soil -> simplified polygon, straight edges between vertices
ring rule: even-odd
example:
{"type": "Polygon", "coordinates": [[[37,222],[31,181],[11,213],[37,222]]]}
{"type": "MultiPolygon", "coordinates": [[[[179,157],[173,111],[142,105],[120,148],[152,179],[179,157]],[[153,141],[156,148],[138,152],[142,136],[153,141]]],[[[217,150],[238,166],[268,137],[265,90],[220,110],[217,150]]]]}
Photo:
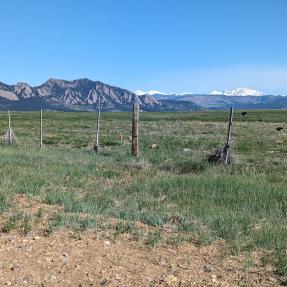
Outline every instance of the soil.
{"type": "MultiPolygon", "coordinates": [[[[15,231],[0,234],[0,286],[41,286],[45,287],[60,286],[74,286],[78,287],[95,286],[178,286],[186,287],[197,286],[280,286],[280,279],[276,277],[275,270],[270,266],[263,266],[258,252],[237,256],[225,255],[225,242],[219,241],[207,246],[200,246],[190,243],[184,243],[174,248],[161,242],[154,247],[149,247],[140,241],[133,241],[128,234],[121,235],[114,240],[110,239],[109,235],[104,236],[105,231],[90,231],[79,234],[70,230],[57,230],[45,235],[44,229],[46,218],[42,223],[34,226],[31,232],[25,235],[15,231]]],[[[34,213],[41,207],[47,215],[59,208],[32,201],[22,197],[18,201],[18,206],[26,212],[34,213]]],[[[0,219],[0,225],[4,220],[2,215],[0,219]]]]}

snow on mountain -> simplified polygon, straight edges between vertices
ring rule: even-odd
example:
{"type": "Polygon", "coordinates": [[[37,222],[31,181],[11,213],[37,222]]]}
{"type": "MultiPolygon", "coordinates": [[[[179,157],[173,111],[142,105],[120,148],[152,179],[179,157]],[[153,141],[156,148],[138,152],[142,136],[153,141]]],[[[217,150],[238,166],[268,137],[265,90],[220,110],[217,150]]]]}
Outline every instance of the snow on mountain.
{"type": "Polygon", "coordinates": [[[139,96],[146,95],[151,95],[160,94],[164,94],[159,91],[155,90],[147,91],[137,90],[133,92],[135,93],[135,94],[139,96]]]}
{"type": "MultiPolygon", "coordinates": [[[[227,90],[221,91],[215,90],[210,93],[210,95],[219,96],[261,96],[265,95],[261,92],[253,89],[247,88],[238,88],[231,90],[227,90]]],[[[152,96],[156,95],[173,96],[182,96],[195,94],[191,92],[175,93],[164,93],[157,90],[144,91],[140,90],[136,90],[134,93],[139,96],[148,95],[152,96]]]]}
{"type": "Polygon", "coordinates": [[[210,95],[222,95],[225,93],[223,92],[222,92],[214,90],[214,91],[211,92],[210,95]]]}
{"type": "Polygon", "coordinates": [[[134,94],[138,95],[139,96],[148,95],[152,96],[157,94],[158,95],[172,95],[168,93],[163,93],[159,91],[155,90],[145,91],[140,90],[136,90],[135,92],[134,90],[134,94]]]}
{"type": "Polygon", "coordinates": [[[261,92],[253,89],[245,88],[238,88],[236,89],[230,90],[226,90],[222,92],[218,91],[213,91],[209,94],[212,95],[217,95],[234,96],[261,96],[265,95],[261,92]]]}
{"type": "MultiPolygon", "coordinates": [[[[237,89],[220,91],[216,90],[212,91],[209,95],[220,96],[261,96],[265,95],[261,92],[253,89],[247,88],[235,88],[237,89]]],[[[144,91],[140,90],[136,90],[134,93],[139,96],[148,95],[153,96],[157,95],[170,96],[179,96],[192,95],[195,94],[191,92],[175,93],[164,93],[157,90],[144,91]]]]}
{"type": "Polygon", "coordinates": [[[229,96],[262,96],[263,94],[262,92],[255,90],[247,88],[239,88],[229,91],[224,91],[224,95],[229,96]]]}
{"type": "Polygon", "coordinates": [[[191,92],[181,92],[183,93],[174,94],[178,96],[190,95],[194,94],[191,92]]]}
{"type": "Polygon", "coordinates": [[[139,96],[146,95],[151,95],[151,96],[155,95],[176,96],[192,95],[194,93],[190,92],[174,93],[164,93],[157,90],[144,91],[140,90],[137,90],[133,92],[135,93],[135,94],[139,96]]]}

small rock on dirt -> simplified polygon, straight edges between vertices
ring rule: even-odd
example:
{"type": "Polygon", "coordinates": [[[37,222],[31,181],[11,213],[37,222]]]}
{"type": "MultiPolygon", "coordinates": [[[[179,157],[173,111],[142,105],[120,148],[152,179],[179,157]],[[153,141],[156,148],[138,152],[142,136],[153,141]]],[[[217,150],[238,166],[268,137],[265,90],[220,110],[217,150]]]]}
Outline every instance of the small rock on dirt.
{"type": "Polygon", "coordinates": [[[61,257],[62,262],[67,265],[69,261],[69,257],[67,253],[63,253],[61,257]]]}
{"type": "Polygon", "coordinates": [[[176,285],[178,280],[176,276],[175,278],[175,276],[171,274],[167,276],[164,280],[165,283],[169,286],[174,286],[176,285]]]}
{"type": "Polygon", "coordinates": [[[211,266],[208,264],[204,265],[203,268],[204,272],[212,272],[213,269],[212,266],[211,266]]]}
{"type": "Polygon", "coordinates": [[[100,282],[100,286],[105,286],[109,284],[109,280],[105,279],[104,279],[100,282]]]}
{"type": "Polygon", "coordinates": [[[150,286],[152,282],[152,278],[147,276],[145,276],[142,278],[143,286],[149,287],[150,286]]]}

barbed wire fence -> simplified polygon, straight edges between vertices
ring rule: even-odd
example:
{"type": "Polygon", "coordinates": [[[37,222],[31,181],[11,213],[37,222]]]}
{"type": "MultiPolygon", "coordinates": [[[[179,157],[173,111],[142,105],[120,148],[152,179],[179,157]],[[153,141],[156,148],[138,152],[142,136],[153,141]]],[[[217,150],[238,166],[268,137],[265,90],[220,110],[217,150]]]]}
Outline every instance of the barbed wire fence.
{"type": "Polygon", "coordinates": [[[83,112],[79,113],[50,111],[41,109],[40,111],[36,112],[9,111],[0,113],[0,120],[2,124],[0,128],[2,136],[2,143],[9,145],[18,143],[20,145],[42,148],[49,145],[56,146],[67,146],[79,148],[85,147],[95,151],[95,144],[98,150],[100,144],[111,146],[116,145],[116,142],[127,141],[132,145],[132,121],[134,117],[130,114],[125,116],[125,120],[122,122],[112,118],[108,120],[106,114],[103,118],[103,134],[99,137],[100,124],[99,112],[83,112]],[[127,120],[130,116],[130,124],[127,126],[127,120]]]}
{"type": "MultiPolygon", "coordinates": [[[[146,136],[149,131],[145,131],[140,125],[140,111],[138,102],[134,102],[132,112],[124,114],[121,121],[121,116],[115,116],[114,118],[112,113],[104,113],[100,119],[100,107],[97,111],[89,112],[61,112],[45,110],[42,109],[36,112],[25,112],[15,111],[1,112],[0,115],[2,134],[2,143],[11,145],[16,143],[41,149],[48,146],[70,147],[77,148],[86,148],[98,152],[100,144],[111,149],[115,146],[120,145],[127,147],[130,146],[130,152],[133,156],[138,157],[140,153],[140,140],[142,135],[146,136]]],[[[220,154],[220,160],[218,161],[216,155],[216,161],[225,164],[230,164],[231,130],[233,112],[233,108],[231,108],[229,117],[227,142],[224,148],[220,154]]],[[[150,147],[154,149],[157,145],[150,141],[150,147]]]]}

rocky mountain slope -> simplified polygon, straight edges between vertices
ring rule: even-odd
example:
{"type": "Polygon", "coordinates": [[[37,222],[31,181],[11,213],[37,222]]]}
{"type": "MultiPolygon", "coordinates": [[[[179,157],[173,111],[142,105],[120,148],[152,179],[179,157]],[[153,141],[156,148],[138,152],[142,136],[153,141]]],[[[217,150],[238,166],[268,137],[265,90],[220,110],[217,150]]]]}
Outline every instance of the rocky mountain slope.
{"type": "Polygon", "coordinates": [[[127,90],[107,85],[98,81],[92,81],[88,79],[83,79],[71,81],[68,81],[56,79],[50,79],[40,86],[32,87],[25,83],[19,83],[15,85],[6,85],[0,82],[0,94],[2,105],[15,106],[15,107],[20,106],[22,107],[29,103],[27,109],[40,106],[41,105],[46,108],[48,107],[56,109],[93,109],[100,100],[103,110],[125,110],[130,108],[130,104],[136,99],[140,104],[142,109],[144,109],[148,106],[156,106],[160,103],[153,97],[148,95],[136,96],[127,90]]]}
{"type": "Polygon", "coordinates": [[[56,110],[94,110],[98,105],[100,101],[102,111],[130,111],[133,102],[138,101],[140,105],[140,109],[146,111],[175,111],[182,110],[186,111],[199,110],[199,106],[190,102],[185,105],[180,102],[162,102],[158,100],[151,94],[147,94],[137,95],[127,90],[105,84],[99,81],[94,81],[87,79],[82,79],[69,81],[51,78],[41,85],[36,87],[32,87],[25,83],[18,83],[15,85],[7,85],[0,82],[0,110],[10,109],[19,110],[36,110],[40,108],[56,110]]]}

